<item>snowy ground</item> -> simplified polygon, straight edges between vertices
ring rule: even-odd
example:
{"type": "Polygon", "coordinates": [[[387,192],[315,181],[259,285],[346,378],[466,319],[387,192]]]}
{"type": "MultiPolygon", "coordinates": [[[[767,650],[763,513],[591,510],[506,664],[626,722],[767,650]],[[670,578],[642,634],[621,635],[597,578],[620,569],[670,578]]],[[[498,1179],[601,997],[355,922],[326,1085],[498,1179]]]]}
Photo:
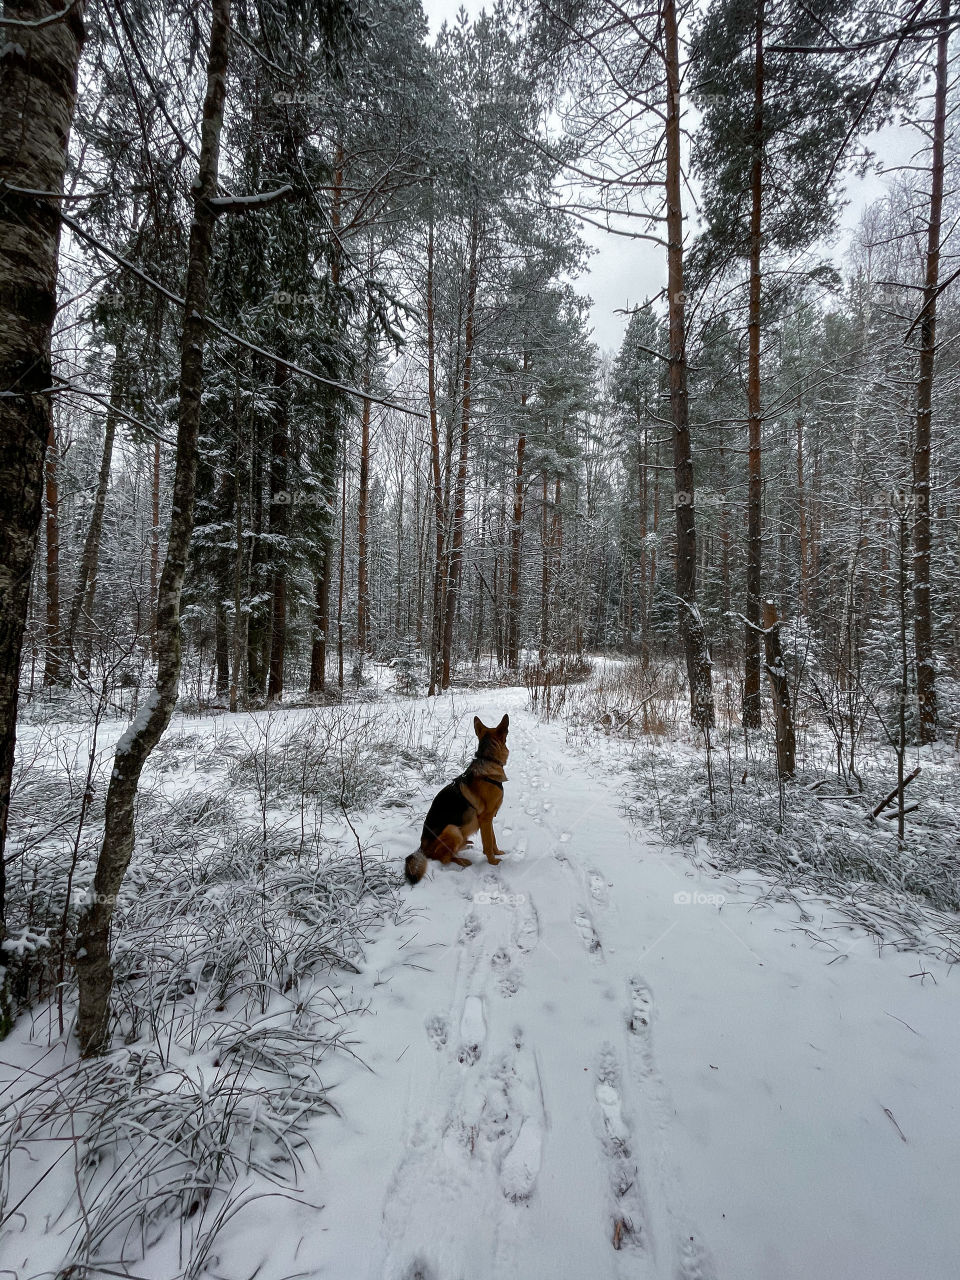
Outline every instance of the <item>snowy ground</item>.
{"type": "MultiPolygon", "coordinates": [[[[462,871],[437,867],[406,898],[413,910],[371,933],[359,976],[342,975],[335,989],[347,1008],[368,1007],[349,1023],[354,1055],[328,1056],[323,1075],[340,1116],[318,1116],[296,1196],[254,1201],[219,1238],[207,1274],[236,1280],[329,1277],[333,1280],[785,1280],[955,1280],[960,1249],[957,1160],[960,1130],[956,1075],[960,1052],[960,976],[941,963],[884,948],[828,908],[807,901],[813,920],[802,922],[792,904],[756,904],[761,883],[697,879],[683,856],[663,852],[620,813],[637,781],[612,741],[589,754],[558,725],[537,723],[519,689],[456,695],[465,759],[472,714],[494,722],[509,709],[511,758],[497,837],[508,856],[494,869],[474,850],[475,865],[462,871]]],[[[397,867],[415,846],[429,793],[408,806],[374,811],[358,829],[370,852],[397,867]]],[[[25,1208],[0,1245],[0,1274],[32,1276],[28,1238],[50,1220],[25,1208]]],[[[150,1248],[136,1275],[169,1280],[175,1271],[169,1241],[150,1248]]],[[[25,1024],[6,1058],[30,1054],[25,1024]]],[[[422,702],[392,707],[403,718],[422,702]]]]}

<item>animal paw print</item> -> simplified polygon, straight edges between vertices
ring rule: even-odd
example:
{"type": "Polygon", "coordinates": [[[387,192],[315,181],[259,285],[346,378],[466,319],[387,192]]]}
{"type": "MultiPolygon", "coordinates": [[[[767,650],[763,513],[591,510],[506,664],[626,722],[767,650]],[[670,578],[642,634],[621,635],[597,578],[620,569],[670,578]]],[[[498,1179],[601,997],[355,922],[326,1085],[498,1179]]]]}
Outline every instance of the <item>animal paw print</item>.
{"type": "Polygon", "coordinates": [[[446,1020],[438,1015],[434,1015],[426,1020],[426,1030],[428,1038],[436,1050],[440,1051],[447,1043],[448,1031],[446,1020]]]}

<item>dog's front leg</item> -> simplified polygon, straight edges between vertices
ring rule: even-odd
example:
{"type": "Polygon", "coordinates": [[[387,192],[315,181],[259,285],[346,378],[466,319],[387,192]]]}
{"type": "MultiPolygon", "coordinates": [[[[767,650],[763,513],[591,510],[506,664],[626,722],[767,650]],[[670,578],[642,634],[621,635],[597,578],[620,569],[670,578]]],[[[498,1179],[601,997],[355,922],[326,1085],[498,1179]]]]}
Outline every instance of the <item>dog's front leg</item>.
{"type": "Polygon", "coordinates": [[[480,827],[483,851],[489,863],[496,866],[499,862],[502,851],[498,849],[494,832],[492,819],[481,820],[480,827]]]}

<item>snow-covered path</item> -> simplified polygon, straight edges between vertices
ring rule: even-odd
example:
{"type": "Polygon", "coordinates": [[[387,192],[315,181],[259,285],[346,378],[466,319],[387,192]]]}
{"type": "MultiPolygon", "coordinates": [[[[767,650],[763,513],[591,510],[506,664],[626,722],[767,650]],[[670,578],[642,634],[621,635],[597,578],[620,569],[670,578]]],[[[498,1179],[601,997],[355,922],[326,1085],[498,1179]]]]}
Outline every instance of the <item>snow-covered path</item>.
{"type": "MultiPolygon", "coordinates": [[[[494,869],[474,850],[475,865],[463,871],[435,867],[410,895],[419,915],[372,940],[357,993],[370,1001],[372,1013],[357,1024],[356,1052],[371,1070],[352,1065],[333,1083],[342,1118],[318,1123],[319,1187],[305,1189],[323,1212],[297,1211],[296,1270],[337,1280],[705,1280],[956,1280],[960,1256],[960,1115],[956,1085],[960,1046],[960,986],[944,967],[876,948],[866,937],[820,909],[807,933],[790,907],[755,907],[752,893],[693,879],[689,863],[653,848],[620,814],[626,781],[567,742],[562,727],[539,724],[513,692],[470,700],[467,709],[495,722],[505,707],[511,711],[509,782],[497,829],[506,858],[494,869]]],[[[420,825],[407,819],[379,838],[398,861],[415,845],[420,825]]]]}

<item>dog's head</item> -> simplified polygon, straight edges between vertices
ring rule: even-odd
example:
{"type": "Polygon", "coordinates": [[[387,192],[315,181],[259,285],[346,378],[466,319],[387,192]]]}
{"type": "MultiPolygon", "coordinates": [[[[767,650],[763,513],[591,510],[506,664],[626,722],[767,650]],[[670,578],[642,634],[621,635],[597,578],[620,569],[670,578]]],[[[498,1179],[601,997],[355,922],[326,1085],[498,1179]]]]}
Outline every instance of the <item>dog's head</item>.
{"type": "Polygon", "coordinates": [[[509,717],[506,713],[499,724],[493,728],[485,726],[478,716],[474,718],[474,727],[479,741],[478,750],[478,756],[493,760],[501,765],[505,764],[509,754],[506,741],[509,724],[509,717]]]}

